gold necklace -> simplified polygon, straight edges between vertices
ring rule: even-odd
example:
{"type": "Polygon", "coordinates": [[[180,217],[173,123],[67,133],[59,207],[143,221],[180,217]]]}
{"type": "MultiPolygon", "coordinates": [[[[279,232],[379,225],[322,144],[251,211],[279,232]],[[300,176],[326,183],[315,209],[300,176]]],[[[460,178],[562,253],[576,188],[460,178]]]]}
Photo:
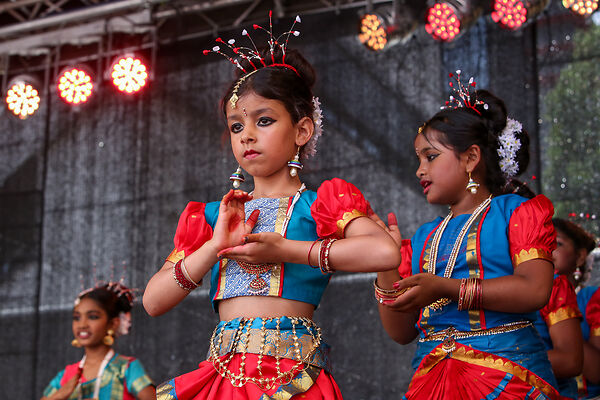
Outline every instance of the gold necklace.
{"type": "MultiPolygon", "coordinates": [[[[463,241],[473,223],[485,209],[490,205],[491,195],[483,201],[474,211],[463,226],[452,248],[444,273],[444,278],[450,278],[453,272],[458,255],[463,241]]],[[[436,231],[432,240],[430,255],[430,259],[425,267],[428,273],[436,274],[436,266],[440,240],[450,220],[453,216],[452,210],[442,222],[436,231]]],[[[449,304],[451,300],[447,298],[440,298],[426,307],[434,310],[438,310],[449,304]]]]}

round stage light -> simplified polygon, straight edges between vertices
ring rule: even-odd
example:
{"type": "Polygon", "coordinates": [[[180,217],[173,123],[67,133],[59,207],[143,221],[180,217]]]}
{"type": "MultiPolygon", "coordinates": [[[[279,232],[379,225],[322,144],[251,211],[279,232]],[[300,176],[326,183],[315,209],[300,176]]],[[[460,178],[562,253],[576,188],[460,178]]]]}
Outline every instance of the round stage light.
{"type": "Polygon", "coordinates": [[[58,91],[61,98],[68,104],[78,105],[86,102],[92,94],[93,88],[92,80],[89,74],[81,68],[67,68],[60,76],[58,82],[58,91]]]}
{"type": "Polygon", "coordinates": [[[132,94],[140,91],[145,85],[148,78],[147,68],[140,59],[133,56],[125,56],[116,60],[113,64],[111,70],[111,78],[113,83],[118,90],[127,94],[132,94]]]}
{"type": "Polygon", "coordinates": [[[375,51],[383,50],[387,43],[388,42],[386,30],[386,24],[383,18],[382,18],[376,14],[366,14],[360,19],[359,39],[361,43],[365,45],[369,49],[375,51]]]}
{"type": "Polygon", "coordinates": [[[10,85],[7,92],[6,99],[7,107],[13,114],[21,119],[25,119],[34,114],[39,107],[40,101],[40,97],[37,89],[36,89],[30,84],[24,81],[17,81],[10,85]]]}
{"type": "Polygon", "coordinates": [[[455,39],[460,32],[461,24],[459,17],[457,15],[457,11],[453,6],[445,2],[440,3],[436,3],[426,11],[426,20],[425,29],[434,39],[446,42],[449,42],[455,39]]]}
{"type": "Polygon", "coordinates": [[[598,0],[563,0],[562,2],[564,7],[571,10],[575,13],[585,17],[589,17],[592,13],[598,9],[598,0]]]}
{"type": "Polygon", "coordinates": [[[502,28],[510,30],[518,30],[527,20],[527,9],[521,0],[495,0],[492,7],[491,18],[502,28]]]}

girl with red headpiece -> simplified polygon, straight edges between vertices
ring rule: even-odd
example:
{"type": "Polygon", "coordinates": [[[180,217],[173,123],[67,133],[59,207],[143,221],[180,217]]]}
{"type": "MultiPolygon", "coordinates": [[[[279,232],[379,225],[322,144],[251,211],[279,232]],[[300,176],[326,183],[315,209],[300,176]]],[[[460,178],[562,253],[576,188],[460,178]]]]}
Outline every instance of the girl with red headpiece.
{"type": "Polygon", "coordinates": [[[529,200],[516,194],[504,194],[506,179],[527,169],[529,138],[518,122],[508,118],[504,102],[487,91],[468,91],[475,83],[462,86],[458,70],[457,95],[449,103],[460,101],[459,107],[443,109],[419,128],[414,144],[420,167],[416,171],[428,203],[449,205],[450,212],[446,218],[438,218],[421,226],[410,240],[402,241],[392,213],[390,232],[402,246],[402,263],[398,271],[379,273],[375,285],[381,320],[386,331],[397,342],[405,344],[418,338],[417,351],[412,363],[416,371],[404,399],[560,399],[543,343],[532,324],[536,316],[535,312],[547,303],[552,286],[552,254],[555,244],[555,234],[551,220],[554,208],[547,198],[541,195],[529,200]]]}
{"type": "MultiPolygon", "coordinates": [[[[240,166],[231,178],[235,184],[242,179],[242,168],[254,177],[254,191],[230,190],[220,201],[207,203],[190,202],[181,215],[174,240],[175,248],[162,267],[149,281],[144,296],[144,306],[150,315],[161,315],[176,306],[206,277],[210,278],[212,304],[221,321],[215,329],[209,345],[209,356],[196,370],[170,380],[157,389],[158,399],[166,399],[341,399],[341,394],[329,372],[326,347],[320,329],[312,320],[313,314],[334,271],[376,271],[396,268],[400,261],[399,252],[392,238],[367,216],[369,207],[360,191],[352,184],[337,178],[323,183],[316,192],[306,189],[299,176],[300,160],[313,153],[320,130],[321,112],[311,90],[315,80],[314,70],[299,52],[287,49],[271,36],[267,50],[247,52],[231,62],[240,66],[240,75],[232,83],[222,101],[222,111],[227,123],[233,153],[240,166]]],[[[239,55],[245,50],[235,47],[233,52],[239,55]]],[[[287,34],[298,35],[293,29],[287,34]]],[[[221,52],[218,45],[213,52],[221,52]]]]}

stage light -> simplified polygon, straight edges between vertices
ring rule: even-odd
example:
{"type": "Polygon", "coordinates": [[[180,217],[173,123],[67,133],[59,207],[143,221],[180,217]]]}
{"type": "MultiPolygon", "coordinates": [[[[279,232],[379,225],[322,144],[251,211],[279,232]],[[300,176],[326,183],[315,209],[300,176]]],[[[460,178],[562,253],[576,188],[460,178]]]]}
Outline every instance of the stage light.
{"type": "Polygon", "coordinates": [[[571,10],[575,13],[585,17],[589,17],[592,13],[598,9],[598,0],[563,0],[562,2],[564,7],[571,10]]]}
{"type": "Polygon", "coordinates": [[[360,42],[365,45],[368,49],[375,51],[379,51],[393,46],[399,43],[403,43],[410,39],[418,24],[410,11],[404,8],[402,10],[395,1],[391,6],[386,6],[378,8],[375,12],[365,14],[361,17],[358,37],[360,42]]]}
{"type": "Polygon", "coordinates": [[[12,80],[8,87],[6,98],[7,107],[13,114],[23,120],[34,114],[38,110],[40,103],[40,98],[38,90],[34,86],[33,82],[25,78],[19,78],[19,77],[12,80]]]}
{"type": "Polygon", "coordinates": [[[447,2],[444,2],[435,4],[427,10],[425,29],[434,39],[447,42],[454,40],[461,30],[461,22],[458,15],[458,11],[454,6],[447,2]]]}
{"type": "Polygon", "coordinates": [[[527,20],[527,9],[521,0],[495,0],[493,2],[491,16],[492,20],[498,24],[502,28],[510,30],[518,30],[527,20]]]}
{"type": "Polygon", "coordinates": [[[60,97],[68,104],[77,105],[87,102],[93,91],[93,85],[91,75],[80,67],[70,67],[65,69],[59,77],[57,86],[60,97]]]}
{"type": "Polygon", "coordinates": [[[481,14],[482,10],[481,6],[475,4],[475,2],[468,0],[449,0],[445,1],[437,1],[427,9],[426,14],[425,29],[433,38],[440,41],[449,42],[453,41],[470,27],[481,14]]]}
{"type": "Polygon", "coordinates": [[[140,91],[146,84],[148,77],[147,68],[141,60],[132,55],[127,55],[117,59],[112,65],[110,72],[110,76],[114,85],[118,90],[127,94],[132,94],[140,91]]]}

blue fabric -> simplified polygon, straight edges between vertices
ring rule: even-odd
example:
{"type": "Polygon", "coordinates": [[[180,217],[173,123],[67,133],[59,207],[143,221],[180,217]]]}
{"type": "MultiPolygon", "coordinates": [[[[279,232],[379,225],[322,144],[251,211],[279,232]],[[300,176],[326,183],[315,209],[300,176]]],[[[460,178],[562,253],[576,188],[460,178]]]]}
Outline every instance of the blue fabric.
{"type": "MultiPolygon", "coordinates": [[[[579,308],[583,316],[581,324],[582,331],[584,340],[589,342],[590,334],[590,327],[587,322],[586,315],[586,309],[590,299],[600,287],[594,286],[588,286],[582,288],[577,295],[577,300],[579,308]]],[[[600,396],[600,384],[593,384],[588,381],[587,384],[587,395],[584,399],[591,399],[595,397],[600,396]]]]}
{"type": "MultiPolygon", "coordinates": [[[[510,194],[493,198],[488,211],[481,223],[481,230],[478,238],[484,280],[514,274],[514,269],[509,247],[509,224],[512,213],[528,199],[521,196],[510,194]]],[[[552,371],[545,347],[538,333],[533,326],[511,332],[469,338],[457,340],[459,343],[506,358],[521,365],[539,376],[551,385],[557,388],[557,383],[552,371]]],[[[451,326],[460,331],[470,331],[474,330],[472,321],[468,311],[458,311],[456,302],[452,302],[438,311],[427,309],[428,316],[422,311],[416,326],[421,337],[437,332],[441,331],[451,326]]],[[[461,229],[470,215],[457,215],[450,220],[440,242],[435,275],[443,276],[450,252],[461,229]]],[[[420,227],[411,240],[413,252],[412,263],[412,274],[420,273],[420,260],[429,235],[429,245],[433,238],[432,233],[443,219],[439,218],[420,227]]],[[[490,328],[513,322],[524,321],[535,321],[537,313],[508,313],[485,310],[484,314],[485,328],[490,328]]],[[[469,278],[469,267],[466,254],[467,239],[465,237],[451,278],[469,278]]],[[[439,341],[419,342],[412,366],[416,370],[423,358],[439,345],[439,341]]],[[[476,324],[475,329],[480,329],[476,324]]]]}
{"type": "MultiPolygon", "coordinates": [[[[282,298],[306,302],[317,307],[332,274],[323,275],[318,268],[312,268],[305,264],[299,264],[285,263],[283,269],[283,278],[281,292],[282,298]]],[[[318,239],[316,231],[316,223],[311,214],[311,206],[317,197],[317,192],[306,190],[301,195],[293,211],[288,227],[286,237],[293,240],[306,241],[313,241],[318,239]]],[[[219,282],[219,263],[215,263],[211,271],[211,286],[210,295],[213,302],[213,309],[217,311],[218,300],[214,300],[219,282]]],[[[219,202],[206,203],[205,214],[206,221],[214,228],[218,217],[219,202]]],[[[248,217],[252,209],[252,203],[249,203],[246,212],[248,217]]]]}

